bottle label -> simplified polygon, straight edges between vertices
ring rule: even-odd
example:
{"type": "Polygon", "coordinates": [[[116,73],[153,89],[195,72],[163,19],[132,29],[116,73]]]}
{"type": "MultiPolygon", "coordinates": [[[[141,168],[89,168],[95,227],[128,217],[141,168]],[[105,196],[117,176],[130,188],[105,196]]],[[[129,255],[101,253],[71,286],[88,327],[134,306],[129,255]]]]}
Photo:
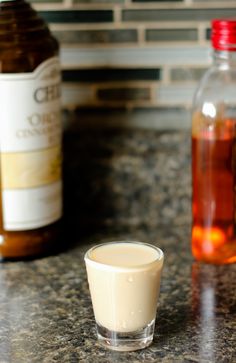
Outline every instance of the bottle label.
{"type": "Polygon", "coordinates": [[[61,194],[62,190],[61,175],[61,133],[60,86],[61,80],[59,58],[53,57],[39,65],[33,73],[6,74],[0,74],[0,135],[1,169],[2,205],[3,217],[3,229],[11,231],[16,231],[33,229],[45,226],[59,219],[62,213],[62,205],[61,194]]]}

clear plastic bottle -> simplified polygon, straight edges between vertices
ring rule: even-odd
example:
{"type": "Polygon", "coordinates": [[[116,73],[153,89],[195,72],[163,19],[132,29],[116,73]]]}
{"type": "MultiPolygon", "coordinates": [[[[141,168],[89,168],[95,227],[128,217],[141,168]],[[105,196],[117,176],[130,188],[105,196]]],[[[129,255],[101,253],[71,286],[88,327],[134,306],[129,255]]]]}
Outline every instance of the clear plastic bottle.
{"type": "Polygon", "coordinates": [[[58,54],[59,49],[57,41],[51,35],[45,23],[25,0],[6,0],[0,2],[0,146],[1,153],[0,204],[0,259],[23,258],[43,253],[50,249],[59,236],[59,221],[62,213],[61,180],[61,132],[60,109],[60,68],[58,54]]]}
{"type": "Polygon", "coordinates": [[[231,19],[217,19],[212,21],[211,41],[213,49],[213,64],[201,80],[194,99],[192,119],[192,208],[193,216],[192,235],[192,252],[196,259],[210,263],[221,264],[236,262],[236,20],[231,19]]]}

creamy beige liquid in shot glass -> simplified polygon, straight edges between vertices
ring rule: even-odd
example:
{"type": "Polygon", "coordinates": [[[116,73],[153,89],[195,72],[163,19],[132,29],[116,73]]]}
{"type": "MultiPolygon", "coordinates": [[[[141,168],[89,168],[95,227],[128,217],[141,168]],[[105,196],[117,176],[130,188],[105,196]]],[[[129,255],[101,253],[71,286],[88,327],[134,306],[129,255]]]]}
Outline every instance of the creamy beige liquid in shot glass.
{"type": "Polygon", "coordinates": [[[137,331],[147,326],[155,321],[160,285],[161,272],[163,264],[163,254],[161,250],[151,245],[135,242],[114,242],[101,245],[91,249],[87,253],[85,257],[89,286],[91,295],[94,313],[97,324],[111,331],[123,333],[137,331]]]}

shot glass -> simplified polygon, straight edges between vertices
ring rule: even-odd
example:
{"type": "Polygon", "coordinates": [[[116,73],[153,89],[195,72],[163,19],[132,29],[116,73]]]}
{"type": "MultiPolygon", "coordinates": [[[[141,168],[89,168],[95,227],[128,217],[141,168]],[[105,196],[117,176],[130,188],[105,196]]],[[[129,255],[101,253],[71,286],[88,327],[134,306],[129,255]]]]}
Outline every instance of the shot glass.
{"type": "Polygon", "coordinates": [[[113,350],[122,351],[131,351],[141,349],[146,347],[152,343],[153,338],[160,284],[161,274],[163,266],[164,256],[162,250],[150,244],[133,241],[120,241],[114,242],[103,243],[89,249],[85,255],[85,261],[89,286],[97,330],[98,341],[104,346],[113,350]]]}

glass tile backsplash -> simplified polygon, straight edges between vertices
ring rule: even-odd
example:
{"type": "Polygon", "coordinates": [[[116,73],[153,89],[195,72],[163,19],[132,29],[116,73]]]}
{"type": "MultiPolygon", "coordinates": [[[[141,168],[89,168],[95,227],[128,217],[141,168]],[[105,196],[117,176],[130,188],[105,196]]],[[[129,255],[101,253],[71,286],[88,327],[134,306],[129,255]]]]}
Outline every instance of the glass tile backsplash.
{"type": "Polygon", "coordinates": [[[133,112],[134,120],[138,120],[139,124],[155,124],[155,113],[157,117],[163,116],[163,120],[167,120],[169,114],[173,119],[167,122],[169,127],[184,128],[190,126],[190,109],[197,82],[211,62],[210,51],[210,22],[212,18],[221,17],[236,17],[236,0],[200,0],[59,0],[32,0],[32,5],[48,23],[49,27],[61,45],[61,59],[63,71],[63,108],[69,112],[85,113],[89,110],[95,110],[95,114],[119,110],[133,112]],[[136,117],[141,109],[142,117],[136,117]],[[184,115],[181,120],[180,114],[184,115]]]}

